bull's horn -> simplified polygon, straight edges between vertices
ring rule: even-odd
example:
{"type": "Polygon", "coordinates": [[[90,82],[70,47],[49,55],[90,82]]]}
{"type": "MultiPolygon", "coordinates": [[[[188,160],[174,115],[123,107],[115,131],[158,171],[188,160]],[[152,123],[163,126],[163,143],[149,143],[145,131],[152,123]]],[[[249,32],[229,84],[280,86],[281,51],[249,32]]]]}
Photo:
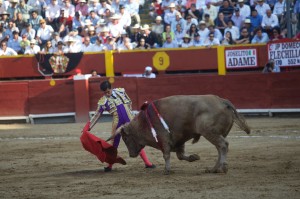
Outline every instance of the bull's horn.
{"type": "Polygon", "coordinates": [[[122,129],[123,129],[124,125],[121,126],[117,129],[115,134],[109,137],[106,141],[107,142],[113,139],[119,134],[120,134],[122,129]]]}

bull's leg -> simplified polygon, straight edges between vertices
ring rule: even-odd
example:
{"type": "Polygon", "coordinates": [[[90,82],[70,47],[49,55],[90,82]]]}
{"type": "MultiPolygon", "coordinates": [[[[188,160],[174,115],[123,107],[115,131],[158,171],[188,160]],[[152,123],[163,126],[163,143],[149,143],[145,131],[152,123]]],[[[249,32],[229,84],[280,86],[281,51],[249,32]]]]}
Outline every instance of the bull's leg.
{"type": "Polygon", "coordinates": [[[207,172],[214,173],[227,173],[228,170],[226,160],[228,149],[228,143],[223,136],[220,135],[209,134],[205,136],[204,137],[216,147],[218,152],[218,159],[215,165],[212,169],[207,170],[207,172]]]}
{"type": "Polygon", "coordinates": [[[197,154],[188,155],[190,156],[185,155],[185,146],[184,144],[180,146],[179,146],[176,151],[177,156],[179,160],[185,160],[191,162],[201,159],[200,158],[197,154]]]}
{"type": "Polygon", "coordinates": [[[165,175],[169,175],[171,171],[170,161],[171,153],[171,152],[169,147],[164,147],[163,152],[163,157],[165,161],[165,168],[164,173],[165,175]]]}

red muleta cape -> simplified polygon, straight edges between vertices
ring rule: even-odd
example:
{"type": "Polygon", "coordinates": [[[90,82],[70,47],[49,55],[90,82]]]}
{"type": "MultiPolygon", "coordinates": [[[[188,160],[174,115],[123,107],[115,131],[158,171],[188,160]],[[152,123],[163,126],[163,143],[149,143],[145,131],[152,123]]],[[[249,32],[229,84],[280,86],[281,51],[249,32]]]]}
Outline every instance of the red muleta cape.
{"type": "Polygon", "coordinates": [[[90,127],[90,122],[88,122],[83,129],[82,134],[80,138],[83,148],[96,156],[101,162],[105,162],[110,164],[119,163],[125,165],[126,161],[122,158],[118,156],[117,155],[117,149],[110,144],[92,134],[88,131],[90,127]]]}

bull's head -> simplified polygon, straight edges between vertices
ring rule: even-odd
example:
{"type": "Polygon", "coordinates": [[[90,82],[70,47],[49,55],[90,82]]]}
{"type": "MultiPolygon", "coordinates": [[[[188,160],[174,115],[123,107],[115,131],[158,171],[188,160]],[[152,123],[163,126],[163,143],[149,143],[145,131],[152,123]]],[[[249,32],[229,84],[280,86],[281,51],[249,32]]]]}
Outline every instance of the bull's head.
{"type": "Polygon", "coordinates": [[[129,156],[132,157],[136,157],[138,156],[140,152],[140,151],[146,146],[141,144],[141,140],[139,140],[138,135],[134,128],[129,125],[130,124],[125,124],[118,129],[116,133],[120,133],[122,137],[122,138],[126,145],[129,152],[129,156]]]}

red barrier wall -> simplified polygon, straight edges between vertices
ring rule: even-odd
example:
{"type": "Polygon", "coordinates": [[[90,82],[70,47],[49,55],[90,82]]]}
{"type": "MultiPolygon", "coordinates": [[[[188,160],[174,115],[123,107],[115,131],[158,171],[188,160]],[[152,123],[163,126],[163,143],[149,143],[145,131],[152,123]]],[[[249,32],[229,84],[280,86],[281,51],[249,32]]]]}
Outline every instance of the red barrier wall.
{"type": "MultiPolygon", "coordinates": [[[[43,77],[38,71],[38,64],[37,59],[33,56],[15,56],[11,57],[0,58],[0,78],[26,78],[39,77],[43,77]]],[[[96,69],[99,74],[105,74],[105,60],[104,53],[88,53],[83,56],[77,68],[81,70],[82,74],[90,74],[92,70],[96,69]]],[[[62,75],[64,76],[68,76],[76,74],[75,70],[69,72],[62,75]]],[[[53,77],[58,76],[57,74],[53,77]]]]}
{"type": "Polygon", "coordinates": [[[29,114],[28,93],[28,83],[27,81],[24,81],[20,82],[0,82],[0,116],[24,116],[29,114]]]}
{"type": "Polygon", "coordinates": [[[55,80],[56,84],[55,86],[50,86],[50,80],[38,80],[34,81],[28,81],[28,97],[29,113],[32,114],[58,113],[69,112],[75,112],[74,101],[74,95],[73,80],[55,80]]]}
{"type": "MultiPolygon", "coordinates": [[[[80,62],[77,68],[81,69],[82,74],[90,74],[92,70],[94,70],[96,69],[98,73],[103,74],[105,74],[105,56],[103,52],[101,53],[85,53],[80,62]]],[[[75,72],[73,71],[72,71],[68,74],[73,74],[74,76],[75,72]]]]}
{"type": "MultiPolygon", "coordinates": [[[[174,71],[215,70],[217,71],[218,67],[218,63],[217,48],[190,48],[186,49],[162,49],[139,51],[113,52],[114,68],[115,73],[143,73],[145,66],[153,66],[154,64],[153,58],[157,52],[165,52],[169,59],[169,66],[165,71],[174,71]]],[[[12,57],[0,57],[0,79],[9,78],[19,78],[44,77],[37,71],[37,61],[35,57],[31,56],[16,56],[12,57]]],[[[77,68],[81,70],[82,74],[90,74],[91,70],[96,69],[101,74],[106,74],[105,61],[105,55],[103,51],[99,53],[85,53],[77,67],[77,68]]],[[[255,45],[247,46],[235,46],[225,47],[225,49],[246,48],[257,48],[258,62],[259,66],[264,66],[267,60],[267,53],[265,45],[255,45]]],[[[58,76],[66,76],[75,75],[75,69],[65,74],[58,76]]],[[[236,70],[242,70],[241,68],[236,70]]]]}
{"type": "MultiPolygon", "coordinates": [[[[236,107],[241,109],[284,108],[300,108],[300,89],[299,85],[300,79],[300,72],[292,72],[265,74],[258,73],[252,74],[233,74],[224,76],[210,75],[166,75],[155,79],[135,78],[126,78],[120,77],[115,79],[114,87],[124,87],[131,98],[133,102],[133,109],[137,109],[147,100],[153,100],[172,95],[214,94],[218,95],[221,97],[229,99],[236,107]]],[[[0,82],[0,116],[21,116],[31,114],[41,114],[52,113],[75,112],[76,110],[74,100],[74,84],[73,80],[56,80],[56,86],[50,86],[50,80],[38,80],[34,81],[0,82]]],[[[101,95],[98,84],[107,78],[93,78],[89,80],[89,89],[80,91],[83,94],[88,91],[90,112],[97,108],[97,102],[101,95]]]]}
{"type": "Polygon", "coordinates": [[[192,48],[190,49],[178,49],[170,50],[164,49],[152,51],[130,51],[118,53],[114,53],[114,68],[116,73],[143,73],[145,66],[153,66],[153,58],[157,52],[165,52],[169,58],[170,66],[165,71],[178,71],[201,70],[208,70],[212,69],[216,70],[218,69],[217,56],[217,48],[211,48],[210,49],[204,48],[192,48]]]}
{"type": "Polygon", "coordinates": [[[35,58],[31,56],[12,56],[14,57],[10,57],[0,58],[0,78],[9,78],[28,77],[37,77],[41,76],[37,69],[37,62],[35,58]]]}

